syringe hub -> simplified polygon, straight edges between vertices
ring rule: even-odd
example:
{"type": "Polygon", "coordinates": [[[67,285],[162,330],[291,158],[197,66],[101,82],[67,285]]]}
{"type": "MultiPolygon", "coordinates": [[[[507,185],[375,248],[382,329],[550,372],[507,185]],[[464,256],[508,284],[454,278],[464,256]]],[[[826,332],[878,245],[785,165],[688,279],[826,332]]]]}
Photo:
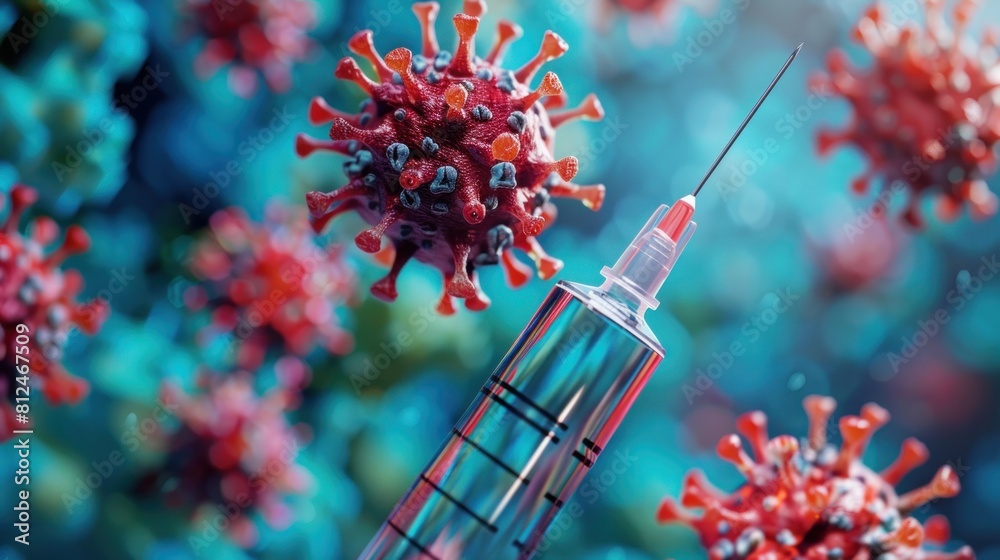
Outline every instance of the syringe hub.
{"type": "Polygon", "coordinates": [[[670,207],[661,204],[613,267],[603,267],[602,274],[607,280],[601,289],[627,304],[641,317],[646,308],[656,309],[659,304],[656,296],[697,226],[691,219],[695,208],[694,196],[687,195],[670,207]]]}
{"type": "Polygon", "coordinates": [[[695,197],[692,195],[687,195],[675,203],[675,204],[656,227],[662,231],[672,240],[676,243],[679,242],[692,218],[695,210],[695,197]]]}

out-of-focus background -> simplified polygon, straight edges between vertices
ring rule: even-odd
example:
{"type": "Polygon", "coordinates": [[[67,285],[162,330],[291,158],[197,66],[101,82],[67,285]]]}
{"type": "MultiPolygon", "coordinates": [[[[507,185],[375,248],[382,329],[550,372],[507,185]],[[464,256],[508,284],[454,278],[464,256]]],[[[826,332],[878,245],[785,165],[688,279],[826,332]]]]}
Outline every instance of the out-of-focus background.
{"type": "MultiPolygon", "coordinates": [[[[438,446],[553,283],[536,279],[514,293],[496,266],[482,269],[481,279],[494,304],[484,312],[437,316],[440,274],[413,262],[400,277],[398,302],[386,305],[366,290],[386,267],[353,246],[352,237],[367,226],[353,213],[336,219],[316,246],[343,245],[334,257],[346,278],[322,320],[353,333],[354,345],[315,344],[290,361],[273,344],[233,365],[208,282],[229,270],[212,259],[210,215],[235,206],[256,222],[286,220],[277,236],[305,239],[304,194],[343,186],[342,157],[322,152],[301,160],[294,152],[295,134],[327,135],[306,120],[310,98],[321,95],[334,107],[353,111],[366,95],[332,75],[354,32],[369,27],[382,54],[398,46],[419,49],[419,28],[406,0],[302,1],[315,12],[307,18],[286,2],[280,34],[290,42],[287,67],[212,70],[214,58],[226,59],[226,45],[208,42],[213,29],[194,1],[0,0],[0,188],[21,182],[39,189],[40,201],[31,211],[86,228],[94,245],[66,263],[86,279],[82,297],[106,299],[111,314],[96,337],[71,334],[62,363],[91,384],[90,395],[76,406],[49,407],[39,395],[34,402],[32,546],[0,543],[4,558],[191,558],[354,558],[438,446]],[[268,503],[248,508],[238,530],[205,531],[222,502],[202,448],[177,434],[204,436],[230,417],[225,395],[272,421],[233,455],[253,454],[293,431],[302,443],[291,466],[269,482],[268,503]],[[163,382],[194,398],[206,392],[206,371],[254,370],[216,402],[163,414],[163,382]],[[254,391],[265,401],[302,374],[311,378],[289,403],[250,405],[254,391]]],[[[506,58],[515,69],[534,54],[545,30],[554,29],[571,45],[568,54],[546,66],[560,75],[572,104],[595,91],[608,113],[602,122],[574,122],[558,130],[555,155],[580,158],[579,182],[607,184],[605,206],[595,214],[572,201],[559,201],[558,222],[539,237],[550,254],[566,261],[559,278],[592,283],[629,242],[653,206],[689,193],[788,53],[805,41],[798,60],[699,198],[698,230],[649,319],[669,354],[606,452],[633,456],[626,473],[604,476],[598,491],[577,497],[584,514],[559,519],[541,557],[584,559],[697,558],[704,555],[693,531],[654,521],[660,499],[679,494],[684,472],[698,467],[726,491],[742,482],[734,468],[714,455],[715,444],[743,411],[766,411],[773,433],[805,435],[804,395],[835,396],[844,415],[873,400],[892,412],[893,421],[876,435],[865,461],[877,469],[891,462],[905,437],[925,441],[932,459],[904,480],[903,491],[924,484],[942,463],[957,468],[964,491],[955,499],[935,501],[916,515],[948,514],[956,541],[974,546],[980,558],[1000,558],[998,394],[1000,390],[1000,280],[982,272],[1000,249],[1000,219],[941,221],[928,209],[922,231],[898,219],[909,196],[905,189],[890,195],[885,220],[870,217],[880,186],[859,197],[849,185],[869,164],[864,153],[846,146],[821,159],[815,144],[820,128],[847,128],[852,108],[841,96],[810,92],[810,76],[825,69],[828,51],[842,47],[859,68],[872,66],[873,54],[850,38],[868,3],[855,0],[695,0],[673,3],[660,18],[596,0],[491,1],[478,41],[487,50],[496,20],[506,18],[525,28],[506,58]],[[723,354],[736,341],[748,350],[730,362],[723,354]],[[943,311],[948,323],[928,328],[943,311]]],[[[972,39],[999,18],[1000,5],[983,1],[969,27],[972,39]]],[[[450,18],[462,3],[445,0],[437,32],[449,49],[455,37],[450,18]]],[[[887,1],[896,16],[922,22],[921,2],[887,1]]],[[[9,449],[0,455],[4,489],[17,459],[9,449]]],[[[7,536],[13,519],[5,489],[0,525],[7,536]]],[[[236,219],[211,221],[218,231],[241,227],[236,219]]]]}

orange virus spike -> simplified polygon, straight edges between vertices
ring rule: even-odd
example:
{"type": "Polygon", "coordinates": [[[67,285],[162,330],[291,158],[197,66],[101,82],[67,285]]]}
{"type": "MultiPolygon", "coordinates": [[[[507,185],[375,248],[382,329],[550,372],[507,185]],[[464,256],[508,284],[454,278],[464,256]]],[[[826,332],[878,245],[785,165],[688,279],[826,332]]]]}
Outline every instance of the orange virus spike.
{"type": "MultiPolygon", "coordinates": [[[[34,219],[27,229],[26,235],[20,233],[20,224],[23,213],[38,200],[36,191],[23,185],[15,185],[9,193],[9,210],[0,230],[0,339],[0,393],[14,397],[17,387],[38,387],[51,404],[76,403],[89,391],[87,382],[68,373],[61,364],[64,345],[72,332],[76,330],[93,335],[108,316],[109,308],[105,300],[97,299],[83,304],[75,300],[83,288],[82,276],[75,270],[63,271],[60,267],[65,258],[88,250],[90,239],[79,225],[67,228],[64,241],[54,249],[49,249],[59,236],[59,228],[53,220],[44,216],[34,219]]],[[[13,430],[29,427],[18,420],[18,407],[5,400],[0,405],[0,440],[10,437],[13,430]]]]}
{"type": "Polygon", "coordinates": [[[753,411],[738,418],[737,429],[749,442],[754,456],[745,451],[739,435],[724,435],[717,447],[718,456],[735,465],[748,482],[728,496],[712,488],[695,470],[684,481],[680,503],[667,497],[656,514],[660,523],[681,523],[694,528],[712,560],[761,559],[843,560],[857,558],[907,560],[954,560],[975,558],[968,546],[952,554],[923,548],[925,543],[938,548],[949,539],[949,527],[942,516],[931,517],[924,526],[909,514],[915,508],[935,499],[955,496],[959,491],[958,474],[949,466],[942,467],[929,484],[899,495],[895,487],[904,474],[925,460],[928,451],[917,440],[907,439],[899,458],[879,476],[861,461],[861,456],[874,431],[889,421],[888,412],[874,404],[865,405],[860,416],[846,416],[839,421],[843,444],[839,449],[826,441],[825,431],[836,402],[828,397],[808,396],[803,403],[810,420],[809,435],[802,446],[798,439],[784,434],[768,440],[765,414],[753,411]]]}
{"type": "Polygon", "coordinates": [[[580,166],[574,157],[555,159],[552,150],[556,127],[572,119],[598,120],[605,114],[597,98],[589,95],[579,107],[551,115],[546,101],[561,96],[564,88],[555,73],[539,73],[545,64],[566,52],[568,45],[555,33],[547,32],[536,55],[515,71],[500,66],[504,51],[523,33],[515,23],[500,22],[494,43],[483,59],[476,55],[475,40],[486,5],[479,1],[465,1],[462,12],[451,20],[459,36],[455,53],[441,50],[434,27],[440,7],[435,2],[420,2],[412,5],[422,30],[421,47],[416,53],[399,47],[381,57],[367,31],[356,34],[350,43],[351,49],[369,62],[375,73],[371,78],[352,59],[346,59],[338,65],[337,76],[357,84],[369,97],[357,115],[342,114],[318,98],[309,109],[310,122],[330,125],[330,142],[300,136],[295,147],[301,157],[322,149],[348,155],[344,168],[349,184],[330,194],[312,193],[307,197],[316,228],[322,228],[331,216],[354,210],[372,227],[355,238],[359,248],[372,253],[382,250],[384,238],[396,251],[388,275],[372,287],[373,295],[388,302],[397,298],[397,276],[410,259],[439,268],[445,280],[445,290],[439,308],[444,314],[454,311],[452,298],[464,299],[468,309],[484,309],[490,302],[479,286],[478,268],[500,263],[511,286],[520,286],[529,278],[525,266],[512,256],[511,250],[524,251],[537,265],[540,278],[552,277],[563,264],[546,254],[536,237],[556,216],[550,198],[559,197],[576,199],[592,210],[599,209],[604,197],[604,185],[581,186],[570,182],[580,166]]]}
{"type": "Polygon", "coordinates": [[[903,218],[916,228],[923,224],[918,208],[922,196],[934,194],[941,219],[955,218],[966,205],[975,218],[995,215],[999,200],[984,181],[995,171],[1000,137],[1000,64],[994,43],[986,36],[978,44],[965,34],[966,23],[974,7],[974,0],[956,0],[953,27],[949,30],[942,0],[922,0],[928,16],[922,28],[911,22],[901,29],[888,14],[888,9],[878,4],[869,9],[855,27],[854,39],[867,48],[873,56],[873,65],[866,70],[852,66],[843,50],[833,50],[828,57],[828,73],[815,76],[811,88],[823,95],[837,95],[847,100],[855,111],[851,124],[843,131],[821,131],[816,141],[821,154],[826,154],[839,144],[851,144],[865,154],[870,162],[867,170],[853,182],[853,190],[864,193],[873,179],[880,179],[885,190],[899,183],[909,189],[909,204],[903,218]]]}

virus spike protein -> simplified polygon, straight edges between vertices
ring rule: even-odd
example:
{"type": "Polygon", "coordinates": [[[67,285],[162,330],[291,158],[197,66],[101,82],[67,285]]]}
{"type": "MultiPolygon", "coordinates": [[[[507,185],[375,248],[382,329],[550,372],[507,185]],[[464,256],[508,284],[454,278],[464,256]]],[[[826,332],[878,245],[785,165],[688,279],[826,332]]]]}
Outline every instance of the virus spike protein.
{"type": "Polygon", "coordinates": [[[913,438],[905,442],[900,457],[880,477],[861,462],[861,455],[873,432],[890,420],[887,411],[871,403],[863,408],[861,416],[845,416],[840,423],[844,444],[839,451],[820,437],[836,403],[828,397],[809,396],[803,402],[810,419],[808,445],[802,448],[793,436],[778,436],[766,442],[766,418],[762,412],[747,413],[739,418],[737,428],[751,443],[757,458],[753,459],[744,451],[739,436],[733,434],[722,437],[717,448],[719,456],[735,465],[748,482],[728,496],[712,488],[696,469],[685,478],[679,506],[671,497],[663,500],[656,518],[662,523],[681,523],[694,528],[713,560],[738,558],[759,559],[803,558],[821,560],[838,560],[844,558],[895,558],[901,560],[943,560],[975,558],[969,546],[951,554],[922,549],[924,542],[937,546],[946,543],[949,533],[947,521],[940,517],[929,518],[925,527],[908,515],[914,509],[934,499],[955,496],[960,488],[957,473],[949,466],[942,467],[928,485],[899,496],[894,487],[906,472],[926,460],[927,449],[913,438]],[[700,517],[686,509],[703,509],[700,517]]]}
{"type": "Polygon", "coordinates": [[[965,35],[966,23],[975,5],[975,0],[956,0],[954,29],[947,29],[943,0],[924,0],[928,23],[921,29],[912,24],[900,29],[891,24],[885,9],[878,3],[866,12],[855,28],[854,39],[864,45],[873,55],[874,65],[865,71],[851,66],[844,51],[834,49],[827,58],[828,72],[814,77],[811,88],[823,95],[838,95],[849,101],[855,113],[852,122],[845,131],[821,131],[817,139],[818,152],[826,154],[839,144],[852,144],[869,158],[869,168],[853,182],[853,190],[864,193],[873,179],[880,178],[886,189],[898,183],[909,189],[909,204],[903,218],[917,228],[923,224],[918,209],[921,195],[937,192],[937,212],[943,220],[957,217],[963,205],[969,205],[974,219],[996,214],[999,200],[984,181],[995,170],[1000,137],[1000,67],[995,44],[988,36],[978,45],[965,35]]]}
{"type": "MultiPolygon", "coordinates": [[[[0,230],[0,336],[3,340],[0,350],[0,392],[12,400],[22,372],[18,372],[18,363],[14,358],[19,355],[17,339],[19,334],[27,335],[31,383],[38,385],[51,404],[74,403],[86,396],[88,386],[87,382],[69,374],[60,363],[64,345],[72,329],[77,328],[85,334],[94,334],[106,318],[109,310],[105,300],[96,299],[86,303],[77,303],[76,298],[83,286],[82,277],[74,270],[63,271],[59,268],[66,257],[88,250],[90,242],[84,230],[78,226],[67,227],[64,242],[46,255],[47,248],[58,238],[59,230],[55,222],[47,217],[38,217],[29,226],[27,235],[19,234],[19,226],[22,215],[37,199],[36,190],[17,184],[10,192],[10,211],[0,230]],[[19,331],[19,325],[26,325],[28,332],[19,331]]],[[[13,406],[5,400],[0,406],[0,439],[6,439],[17,427],[13,406]]]]}
{"type": "Polygon", "coordinates": [[[579,107],[550,115],[543,100],[561,96],[564,88],[554,73],[547,72],[533,91],[529,82],[545,63],[565,54],[568,45],[554,33],[547,31],[537,55],[515,72],[499,66],[504,51],[521,33],[519,26],[501,21],[496,41],[484,60],[476,56],[473,44],[486,3],[470,0],[453,20],[459,39],[455,55],[440,49],[433,26],[440,8],[435,2],[419,2],[412,7],[422,28],[421,55],[399,47],[381,57],[371,42],[371,32],[360,32],[351,41],[351,49],[372,64],[377,81],[365,75],[352,58],[339,63],[336,76],[355,83],[369,96],[358,115],[343,115],[317,97],[310,109],[310,121],[330,124],[330,143],[300,135],[295,148],[302,158],[319,149],[349,155],[344,167],[350,183],[332,194],[311,193],[307,196],[315,227],[320,230],[333,215],[355,209],[372,227],[356,237],[358,247],[373,254],[382,250],[382,237],[388,237],[397,257],[387,276],[372,287],[373,294],[384,300],[396,299],[396,277],[410,258],[440,269],[445,279],[445,293],[439,307],[444,313],[453,309],[450,297],[465,299],[468,309],[484,309],[489,301],[478,285],[476,268],[500,263],[510,284],[517,286],[526,281],[524,266],[511,256],[510,249],[524,250],[538,264],[540,277],[549,277],[561,267],[560,261],[547,256],[535,238],[554,218],[551,197],[575,198],[594,211],[600,208],[604,195],[604,185],[580,186],[570,182],[579,168],[575,157],[554,160],[552,150],[556,127],[574,119],[599,120],[605,112],[592,94],[579,107]]]}

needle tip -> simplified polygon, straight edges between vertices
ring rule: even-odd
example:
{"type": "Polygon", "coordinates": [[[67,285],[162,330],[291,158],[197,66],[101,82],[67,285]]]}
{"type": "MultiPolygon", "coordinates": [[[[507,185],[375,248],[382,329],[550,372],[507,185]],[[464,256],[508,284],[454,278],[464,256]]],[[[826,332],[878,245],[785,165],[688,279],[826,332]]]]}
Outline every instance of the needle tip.
{"type": "Polygon", "coordinates": [[[785,62],[754,106],[718,156],[702,180],[692,193],[692,196],[697,196],[733,145],[743,131],[789,67],[805,43],[801,43],[798,47],[785,62]]]}

